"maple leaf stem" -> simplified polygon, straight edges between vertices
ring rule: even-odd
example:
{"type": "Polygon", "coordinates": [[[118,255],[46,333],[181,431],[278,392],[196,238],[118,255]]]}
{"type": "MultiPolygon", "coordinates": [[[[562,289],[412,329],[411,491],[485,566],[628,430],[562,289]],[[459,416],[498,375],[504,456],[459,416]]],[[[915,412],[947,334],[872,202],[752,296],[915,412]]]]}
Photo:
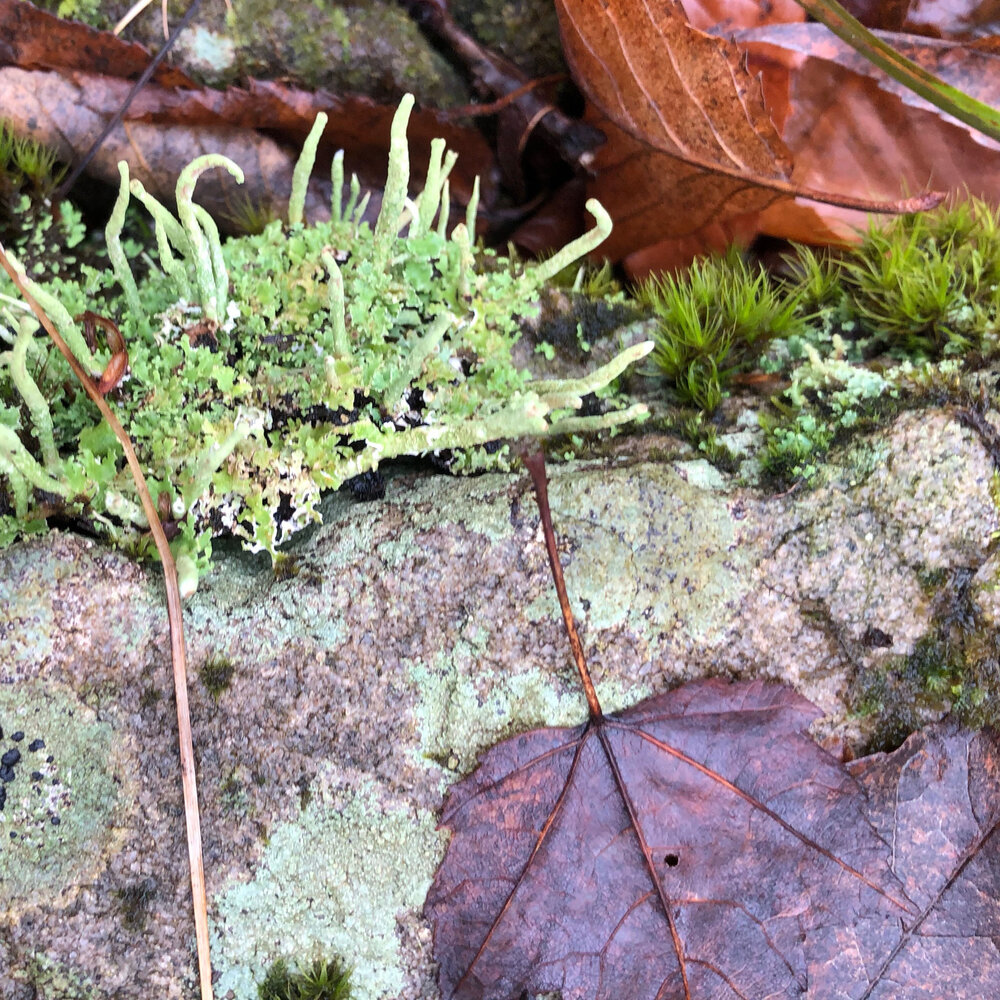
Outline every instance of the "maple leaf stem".
{"type": "Polygon", "coordinates": [[[532,478],[541,519],[548,557],[573,656],[580,676],[592,720],[598,720],[604,717],[585,659],[581,642],[575,626],[556,545],[547,493],[547,481],[543,453],[539,451],[533,454],[523,456],[523,460],[532,478]]]}

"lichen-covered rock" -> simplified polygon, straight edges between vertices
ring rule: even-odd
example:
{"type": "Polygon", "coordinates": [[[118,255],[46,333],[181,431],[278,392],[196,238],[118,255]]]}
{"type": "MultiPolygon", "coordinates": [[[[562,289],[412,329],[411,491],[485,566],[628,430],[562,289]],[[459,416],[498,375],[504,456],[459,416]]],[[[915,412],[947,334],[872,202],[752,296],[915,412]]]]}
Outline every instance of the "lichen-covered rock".
{"type": "MultiPolygon", "coordinates": [[[[423,105],[440,107],[468,103],[469,96],[462,77],[422,34],[416,22],[399,5],[388,0],[289,0],[279,5],[263,0],[234,0],[229,4],[203,4],[194,21],[181,32],[170,57],[194,78],[214,87],[246,82],[248,78],[291,81],[303,87],[364,95],[394,105],[405,92],[414,92],[423,105]]],[[[80,20],[107,31],[133,6],[128,0],[43,0],[38,5],[62,17],[80,20]]],[[[164,43],[160,7],[151,7],[128,25],[124,37],[147,44],[154,52],[164,43]]],[[[170,27],[175,28],[189,7],[191,0],[172,0],[168,11],[170,27]]]]}
{"type": "MultiPolygon", "coordinates": [[[[186,607],[192,720],[199,776],[215,967],[222,1000],[254,1000],[256,983],[276,958],[298,964],[334,954],[355,969],[356,997],[413,1000],[437,996],[419,900],[444,846],[433,825],[446,785],[473,767],[478,753],[518,729],[578,722],[585,712],[551,585],[533,497],[524,477],[494,474],[463,480],[396,473],[381,501],[359,504],[342,491],[323,500],[324,523],[301,535],[275,570],[267,559],[227,548],[186,607]],[[226,686],[200,676],[207,662],[231,667],[226,686]]],[[[993,620],[998,570],[986,551],[1000,524],[992,494],[993,461],[977,435],[944,409],[904,414],[884,431],[836,454],[820,488],[775,497],[739,487],[668,438],[626,442],[616,459],[551,467],[551,500],[570,593],[603,706],[610,711],[689,678],[713,674],[781,679],[793,685],[827,712],[816,733],[858,748],[900,722],[892,699],[919,692],[914,721],[939,715],[970,692],[955,694],[951,673],[944,691],[932,692],[926,650],[956,601],[967,602],[967,663],[984,685],[991,652],[970,629],[993,620]]],[[[85,703],[80,724],[104,726],[101,755],[127,763],[135,782],[117,788],[114,832],[83,876],[78,861],[54,854],[51,867],[73,894],[43,893],[1,918],[0,995],[22,1000],[43,974],[124,999],[192,996],[195,978],[183,818],[161,582],[154,573],[86,539],[55,533],[0,553],[0,690],[15,707],[44,692],[85,703]]]]}
{"type": "MultiPolygon", "coordinates": [[[[647,414],[644,404],[597,403],[587,415],[576,415],[585,398],[607,387],[653,345],[635,344],[579,378],[537,378],[514,358],[523,318],[536,315],[538,290],[565,267],[598,246],[610,231],[610,220],[597,202],[587,202],[598,224],[546,262],[528,267],[473,245],[477,198],[469,203],[464,221],[451,220],[447,178],[458,156],[433,139],[424,190],[410,198],[407,124],[414,99],[406,94],[392,121],[387,177],[377,221],[367,224],[357,178],[345,183],[341,153],[334,159],[330,221],[304,225],[306,186],[327,117],[319,114],[294,173],[286,226],[275,220],[259,234],[221,242],[215,221],[192,198],[201,174],[220,167],[242,182],[242,169],[221,154],[200,156],[179,174],[176,218],[120,165],[120,192],[106,230],[109,270],[48,282],[25,280],[82,366],[95,372],[109,362],[96,348],[95,324],[106,332],[109,349],[121,366],[112,398],[143,466],[161,519],[169,522],[175,556],[191,581],[210,561],[212,538],[236,535],[251,549],[271,551],[316,518],[320,495],[396,456],[432,454],[458,471],[506,468],[507,439],[609,428],[647,414]],[[130,198],[153,216],[160,265],[137,281],[121,236],[130,198]],[[90,299],[103,290],[120,325],[86,310],[90,299]]],[[[82,389],[73,392],[69,364],[32,319],[13,309],[10,298],[0,306],[0,394],[0,543],[47,527],[45,519],[60,514],[86,519],[98,533],[140,550],[149,524],[117,438],[82,389]]],[[[0,287],[17,290],[5,274],[0,287]]]]}

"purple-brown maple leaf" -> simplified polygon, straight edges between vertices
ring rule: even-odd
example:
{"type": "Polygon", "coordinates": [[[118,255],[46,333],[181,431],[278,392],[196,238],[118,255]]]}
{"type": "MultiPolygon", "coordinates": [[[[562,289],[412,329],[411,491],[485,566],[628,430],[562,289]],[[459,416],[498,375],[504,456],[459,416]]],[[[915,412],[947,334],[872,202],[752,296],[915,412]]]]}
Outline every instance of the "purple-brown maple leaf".
{"type": "Polygon", "coordinates": [[[489,751],[478,770],[451,792],[442,819],[454,837],[425,908],[434,925],[445,997],[505,1000],[530,992],[560,990],[564,1000],[664,1000],[676,998],[752,998],[806,996],[812,966],[837,948],[840,929],[866,920],[876,926],[911,915],[911,906],[890,871],[890,849],[865,818],[866,798],[854,779],[802,731],[817,714],[808,701],[779,685],[712,680],[686,686],[573,729],[544,729],[516,737],[489,751]]]}
{"type": "Polygon", "coordinates": [[[548,511],[541,460],[531,462],[549,556],[591,717],[582,726],[536,730],[505,741],[486,753],[477,771],[451,789],[441,821],[453,837],[426,901],[445,1000],[518,1000],[529,994],[557,991],[563,1000],[945,1000],[978,1000],[1000,994],[1000,740],[991,733],[968,734],[949,726],[914,735],[900,750],[845,766],[816,745],[805,731],[819,711],[786,686],[760,682],[699,681],[652,698],[616,715],[603,715],[572,622],[548,511]]]}

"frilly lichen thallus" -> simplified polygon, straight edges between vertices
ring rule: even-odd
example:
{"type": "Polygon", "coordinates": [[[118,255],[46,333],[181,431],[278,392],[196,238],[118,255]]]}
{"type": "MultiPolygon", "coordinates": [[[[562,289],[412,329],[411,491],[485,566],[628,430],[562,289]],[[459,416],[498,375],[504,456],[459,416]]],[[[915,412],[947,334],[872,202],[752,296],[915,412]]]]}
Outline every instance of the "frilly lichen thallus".
{"type": "MultiPolygon", "coordinates": [[[[449,230],[448,175],[457,158],[435,139],[423,192],[411,200],[406,129],[413,98],[407,95],[393,119],[388,175],[377,223],[368,227],[356,177],[345,192],[342,154],[332,160],[332,219],[312,226],[303,224],[304,193],[326,117],[319,114],[294,174],[287,226],[274,221],[260,234],[221,242],[214,221],[192,200],[197,179],[204,171],[221,166],[242,181],[240,168],[220,155],[201,156],[180,173],[175,217],[120,165],[121,187],[106,232],[110,272],[88,271],[79,283],[28,284],[81,361],[94,373],[102,368],[72,316],[104,297],[103,313],[117,317],[130,353],[130,375],[113,396],[145,468],[154,501],[177,533],[174,545],[190,577],[208,564],[212,538],[230,532],[251,549],[271,552],[292,533],[317,519],[320,494],[396,456],[449,451],[459,472],[505,465],[505,446],[488,453],[484,445],[515,437],[603,429],[641,417],[645,408],[634,406],[587,417],[572,415],[584,396],[608,385],[653,345],[640,343],[581,379],[540,381],[512,364],[521,318],[532,315],[540,285],[605,239],[612,223],[597,201],[587,203],[598,225],[539,266],[516,268],[473,246],[477,190],[463,220],[449,230]],[[159,265],[145,257],[149,273],[137,283],[129,263],[140,248],[122,245],[122,231],[130,199],[137,199],[153,217],[159,265]]],[[[52,513],[82,517],[112,539],[142,549],[147,527],[116,440],[69,377],[68,368],[12,295],[0,299],[0,335],[10,346],[0,357],[0,543],[44,527],[52,513]]]]}

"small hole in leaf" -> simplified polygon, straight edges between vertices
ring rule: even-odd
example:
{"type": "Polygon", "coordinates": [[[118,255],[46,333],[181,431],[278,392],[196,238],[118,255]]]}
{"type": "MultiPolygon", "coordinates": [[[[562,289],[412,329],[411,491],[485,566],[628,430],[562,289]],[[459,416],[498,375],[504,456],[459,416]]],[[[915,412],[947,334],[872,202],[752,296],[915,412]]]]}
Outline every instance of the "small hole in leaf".
{"type": "Polygon", "coordinates": [[[679,856],[675,853],[669,853],[664,858],[664,862],[668,867],[673,868],[679,864],[679,856]]]}

